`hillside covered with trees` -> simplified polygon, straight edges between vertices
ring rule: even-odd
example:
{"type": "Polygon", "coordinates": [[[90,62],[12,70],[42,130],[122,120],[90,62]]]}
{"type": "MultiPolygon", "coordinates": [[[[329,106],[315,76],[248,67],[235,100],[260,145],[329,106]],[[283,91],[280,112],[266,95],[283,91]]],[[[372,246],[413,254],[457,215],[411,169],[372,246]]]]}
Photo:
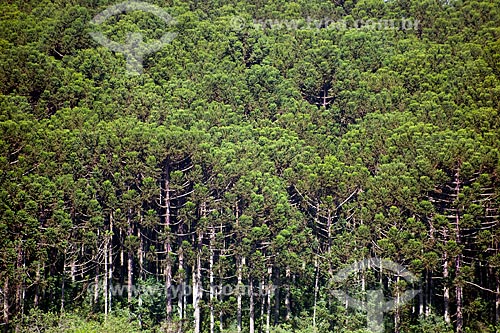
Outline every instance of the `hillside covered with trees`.
{"type": "Polygon", "coordinates": [[[149,0],[176,19],[169,25],[151,13],[136,11],[113,16],[97,27],[89,22],[115,2],[108,0],[2,0],[0,6],[0,327],[6,332],[97,332],[288,333],[367,332],[367,314],[336,297],[331,290],[343,290],[356,299],[366,299],[368,290],[383,289],[386,298],[397,298],[407,289],[418,289],[421,293],[384,316],[385,332],[497,332],[500,328],[500,0],[246,0],[149,0]],[[153,42],[169,30],[176,38],[144,57],[142,74],[127,72],[127,56],[97,43],[90,34],[97,29],[119,44],[136,32],[153,42]],[[397,274],[372,264],[340,281],[334,278],[341,270],[367,258],[385,258],[406,267],[419,282],[408,283],[397,274]],[[222,293],[224,287],[246,286],[248,292],[222,293]],[[394,21],[394,27],[370,26],[369,22],[394,21]],[[184,284],[189,292],[177,293],[184,284]],[[404,29],[402,21],[415,23],[404,29]]]}

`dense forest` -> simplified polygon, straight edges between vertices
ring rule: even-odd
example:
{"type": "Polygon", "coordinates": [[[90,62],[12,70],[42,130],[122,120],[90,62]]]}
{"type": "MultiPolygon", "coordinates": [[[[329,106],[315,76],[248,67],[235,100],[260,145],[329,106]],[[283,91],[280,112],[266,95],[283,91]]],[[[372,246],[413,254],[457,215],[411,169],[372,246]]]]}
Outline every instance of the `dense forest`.
{"type": "Polygon", "coordinates": [[[134,332],[285,333],[367,332],[367,313],[334,296],[339,289],[357,299],[366,299],[369,290],[382,290],[386,299],[398,299],[406,289],[419,290],[417,296],[384,314],[385,333],[498,332],[500,327],[500,0],[245,0],[148,0],[172,16],[171,25],[152,13],[138,10],[114,15],[98,25],[90,21],[116,2],[109,0],[1,0],[0,9],[0,330],[8,332],[134,332]],[[95,31],[122,45],[134,33],[141,33],[145,42],[158,40],[167,31],[176,37],[144,57],[142,73],[130,73],[127,55],[100,44],[90,34],[95,31]],[[417,278],[410,283],[398,273],[372,263],[377,257],[403,266],[417,278]],[[337,273],[356,262],[368,264],[339,281],[337,273]],[[383,20],[394,26],[369,24],[383,20]]]}

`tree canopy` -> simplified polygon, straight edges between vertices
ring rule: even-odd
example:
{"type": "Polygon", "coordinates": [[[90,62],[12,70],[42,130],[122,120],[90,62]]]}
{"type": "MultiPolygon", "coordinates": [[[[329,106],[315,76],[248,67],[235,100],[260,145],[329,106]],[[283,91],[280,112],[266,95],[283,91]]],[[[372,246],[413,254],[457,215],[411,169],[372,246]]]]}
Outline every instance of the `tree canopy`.
{"type": "Polygon", "coordinates": [[[419,295],[384,316],[385,332],[495,332],[500,329],[500,1],[496,0],[386,0],[239,1],[207,0],[149,1],[176,19],[170,26],[154,15],[138,10],[113,16],[98,27],[89,21],[115,2],[104,0],[80,1],[0,0],[0,305],[0,328],[8,332],[293,332],[365,332],[367,314],[334,297],[332,290],[343,290],[362,300],[371,289],[383,289],[385,297],[397,299],[405,289],[420,289],[419,295]],[[129,75],[126,56],[97,43],[89,33],[97,29],[117,43],[124,43],[132,33],[141,33],[146,43],[160,38],[167,30],[176,38],[144,57],[141,75],[129,75]],[[374,264],[353,275],[341,284],[332,277],[344,268],[368,258],[384,258],[405,266],[419,280],[414,285],[374,264]]]}

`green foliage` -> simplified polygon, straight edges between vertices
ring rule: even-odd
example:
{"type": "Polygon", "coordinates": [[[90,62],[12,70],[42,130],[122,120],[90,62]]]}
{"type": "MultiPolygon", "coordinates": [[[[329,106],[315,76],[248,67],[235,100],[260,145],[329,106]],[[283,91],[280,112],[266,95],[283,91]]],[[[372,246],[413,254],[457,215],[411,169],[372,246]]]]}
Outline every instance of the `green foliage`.
{"type": "Polygon", "coordinates": [[[77,312],[60,314],[48,313],[44,313],[38,310],[32,310],[23,320],[20,326],[20,332],[25,333],[39,332],[54,333],[131,333],[146,332],[140,326],[138,322],[130,320],[130,316],[127,311],[118,311],[114,314],[109,316],[105,321],[103,318],[98,319],[85,317],[85,315],[77,312]]]}
{"type": "Polygon", "coordinates": [[[496,322],[495,296],[500,285],[500,163],[500,1],[470,1],[344,0],[153,1],[177,20],[171,27],[151,13],[136,11],[115,15],[97,27],[88,22],[115,2],[106,0],[38,1],[0,1],[0,312],[5,331],[45,332],[210,332],[249,331],[251,303],[256,331],[315,333],[332,332],[364,332],[367,314],[340,303],[330,292],[340,286],[331,278],[344,267],[370,257],[387,258],[408,268],[419,280],[412,285],[393,273],[372,266],[350,276],[342,287],[361,299],[370,288],[383,289],[385,297],[396,297],[406,288],[422,289],[422,293],[397,310],[384,314],[387,332],[493,332],[496,322]],[[143,75],[128,76],[125,56],[96,43],[88,33],[97,29],[116,42],[124,42],[130,32],[141,33],[147,43],[171,30],[177,38],[143,59],[143,75]],[[327,28],[325,19],[352,24],[371,19],[394,20],[396,27],[403,18],[419,21],[415,29],[327,28]],[[279,287],[276,295],[214,295],[213,286],[253,285],[254,291],[271,284],[279,287]],[[186,283],[203,291],[204,295],[168,298],[165,289],[186,283]],[[239,18],[248,21],[238,27],[239,18]]]}
{"type": "Polygon", "coordinates": [[[453,332],[452,328],[447,324],[446,324],[442,318],[436,315],[432,315],[426,318],[424,317],[419,318],[418,324],[414,325],[410,327],[409,332],[420,333],[433,333],[431,332],[440,333],[449,333],[453,332]]]}

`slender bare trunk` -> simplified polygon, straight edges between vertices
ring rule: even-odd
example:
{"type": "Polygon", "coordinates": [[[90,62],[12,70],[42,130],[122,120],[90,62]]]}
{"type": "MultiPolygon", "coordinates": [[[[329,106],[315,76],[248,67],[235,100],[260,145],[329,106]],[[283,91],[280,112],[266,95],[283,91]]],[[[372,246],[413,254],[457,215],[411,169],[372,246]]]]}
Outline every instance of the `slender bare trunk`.
{"type": "MultiPolygon", "coordinates": [[[[224,312],[221,307],[221,309],[219,312],[219,332],[222,332],[224,329],[224,312]]],[[[219,300],[221,303],[221,305],[224,300],[223,299],[222,291],[221,293],[220,291],[219,296],[219,300]]],[[[223,283],[219,284],[219,290],[222,290],[222,284],[223,283]]]]}
{"type": "Polygon", "coordinates": [[[316,256],[314,266],[315,264],[315,277],[314,296],[313,315],[313,327],[316,327],[316,323],[317,305],[318,292],[319,284],[319,268],[318,259],[316,256]]]}
{"type": "Polygon", "coordinates": [[[286,269],[285,274],[286,282],[285,301],[286,314],[285,315],[285,321],[289,321],[291,316],[291,308],[290,297],[291,271],[289,266],[287,266],[286,269]]]}
{"type": "Polygon", "coordinates": [[[360,271],[361,279],[361,288],[363,295],[366,291],[366,278],[365,273],[366,271],[364,265],[365,265],[364,262],[361,262],[361,273],[360,271]]]}
{"type": "MultiPolygon", "coordinates": [[[[124,249],[123,247],[120,247],[120,257],[119,255],[120,261],[120,274],[121,276],[122,272],[125,262],[124,249]]],[[[121,229],[120,228],[119,234],[119,238],[122,239],[123,239],[123,233],[121,229]]]]}
{"type": "Polygon", "coordinates": [[[215,228],[212,227],[210,237],[210,252],[209,273],[210,295],[210,333],[214,333],[215,329],[215,312],[214,305],[216,298],[215,292],[214,277],[214,273],[213,271],[214,267],[215,253],[214,248],[215,244],[215,228]]]}
{"type": "Polygon", "coordinates": [[[133,254],[131,250],[129,250],[128,253],[127,268],[128,272],[127,277],[127,285],[128,289],[127,300],[129,305],[131,304],[133,295],[133,254]]]}
{"type": "Polygon", "coordinates": [[[254,333],[255,331],[255,310],[254,299],[253,284],[253,280],[251,276],[249,279],[249,298],[250,296],[249,303],[249,333],[254,333]]]}
{"type": "MultiPolygon", "coordinates": [[[[459,281],[455,288],[456,296],[456,333],[463,333],[463,288],[459,281]]],[[[456,208],[455,229],[455,234],[457,245],[461,243],[460,215],[460,205],[456,208]]],[[[460,192],[460,165],[457,169],[455,178],[456,188],[456,197],[458,201],[460,192]]],[[[459,253],[455,259],[455,265],[456,271],[455,273],[456,277],[459,277],[461,273],[461,254],[459,253]]]]}
{"type": "MultiPolygon", "coordinates": [[[[456,332],[458,333],[462,333],[463,331],[463,288],[460,283],[457,285],[455,290],[456,294],[456,332]]],[[[460,264],[461,266],[461,255],[458,255],[456,259],[456,270],[457,274],[459,274],[461,269],[460,264]]]]}
{"type": "Polygon", "coordinates": [[[271,307],[272,285],[272,267],[270,264],[268,267],[268,277],[267,296],[267,305],[266,324],[266,333],[270,333],[270,329],[271,311],[271,307]]]}
{"type": "Polygon", "coordinates": [[[383,263],[381,259],[379,262],[380,267],[378,268],[380,269],[379,282],[380,286],[383,287],[383,263]]]}
{"type": "Polygon", "coordinates": [[[426,301],[426,308],[425,313],[426,317],[429,317],[431,314],[432,310],[432,271],[427,271],[427,278],[426,289],[427,291],[426,296],[427,294],[426,301]]]}
{"type": "Polygon", "coordinates": [[[394,331],[395,333],[399,333],[400,331],[400,306],[399,308],[400,299],[399,286],[400,278],[401,277],[397,276],[396,285],[396,305],[394,313],[394,331]]]}
{"type": "MultiPolygon", "coordinates": [[[[328,209],[327,216],[327,223],[328,241],[328,245],[327,252],[330,258],[330,256],[332,249],[332,224],[333,220],[332,217],[332,213],[330,209],[328,209]]],[[[333,272],[332,261],[328,259],[328,271],[329,275],[327,276],[331,277],[334,275],[333,272]]],[[[318,204],[317,208],[317,212],[319,212],[320,211],[319,204],[318,204]]]]}
{"type": "Polygon", "coordinates": [[[36,287],[35,290],[34,303],[34,307],[37,308],[39,304],[40,283],[41,278],[40,277],[41,273],[40,272],[40,264],[38,261],[37,266],[35,278],[35,283],[36,287]]]}
{"type": "MultiPolygon", "coordinates": [[[[224,317],[224,313],[221,307],[219,314],[219,331],[222,332],[224,327],[223,323],[224,317]]],[[[223,299],[223,293],[221,292],[219,294],[219,300],[222,305],[223,299]]],[[[221,291],[223,287],[221,281],[219,284],[219,291],[221,291]]]]}
{"type": "MultiPolygon", "coordinates": [[[[143,239],[141,234],[140,227],[138,227],[137,230],[137,237],[139,240],[139,245],[137,251],[137,257],[139,261],[139,278],[141,278],[143,273],[144,258],[143,257],[143,248],[144,244],[143,243],[143,239]]],[[[142,221],[142,214],[141,216],[141,223],[142,221]]]]}
{"type": "Polygon", "coordinates": [[[243,267],[245,264],[245,257],[241,257],[238,261],[237,280],[237,286],[238,290],[237,297],[237,331],[240,332],[242,331],[242,293],[240,292],[242,289],[242,277],[243,267]]]}
{"type": "Polygon", "coordinates": [[[110,313],[112,308],[112,298],[113,270],[113,252],[112,248],[113,244],[113,237],[112,239],[113,231],[113,227],[114,219],[112,213],[110,213],[110,231],[108,245],[109,246],[108,253],[108,274],[107,279],[109,280],[108,285],[109,289],[108,290],[108,313],[110,313]]]}
{"type": "MultiPolygon", "coordinates": [[[[133,275],[133,252],[131,248],[129,248],[127,252],[127,300],[130,307],[132,301],[133,275]]],[[[131,218],[131,211],[129,208],[128,221],[128,225],[127,236],[130,238],[133,234],[133,228],[131,218]]]]}
{"type": "MultiPolygon", "coordinates": [[[[64,312],[65,300],[65,276],[66,258],[66,254],[64,254],[63,267],[62,275],[61,290],[61,302],[60,311],[63,312],[64,312]]],[[[16,296],[16,303],[17,301],[17,294],[16,296]]]]}
{"type": "Polygon", "coordinates": [[[193,297],[194,319],[194,333],[200,333],[201,325],[201,315],[200,302],[202,298],[201,273],[201,250],[203,238],[201,230],[198,235],[198,243],[196,255],[196,260],[195,267],[193,270],[193,297]]]}
{"type": "Polygon", "coordinates": [[[186,309],[188,302],[187,298],[188,294],[186,291],[187,286],[186,281],[187,275],[184,275],[183,286],[182,298],[183,298],[182,304],[183,306],[182,310],[183,312],[183,317],[185,320],[186,316],[186,309]]]}
{"type": "Polygon", "coordinates": [[[463,289],[461,286],[457,286],[456,288],[457,308],[457,323],[456,332],[458,333],[462,333],[463,331],[463,303],[462,299],[463,295],[463,289]]]}
{"type": "Polygon", "coordinates": [[[500,278],[497,274],[496,281],[496,286],[495,305],[495,313],[496,325],[499,325],[500,323],[500,278]]]}
{"type": "Polygon", "coordinates": [[[97,268],[96,271],[94,279],[94,292],[93,303],[94,307],[96,305],[98,301],[99,291],[99,271],[97,268]]]}
{"type": "MultiPolygon", "coordinates": [[[[109,240],[107,235],[105,241],[106,243],[104,247],[104,261],[105,259],[104,266],[104,274],[103,283],[104,305],[104,309],[105,319],[106,321],[109,312],[108,307],[108,276],[107,278],[108,270],[108,244],[109,240]]],[[[96,288],[96,294],[97,292],[97,286],[96,288]]]]}
{"type": "Polygon", "coordinates": [[[24,284],[24,273],[23,264],[24,260],[22,247],[22,243],[20,242],[19,242],[17,250],[17,264],[16,266],[18,270],[23,272],[22,275],[21,281],[20,281],[16,283],[15,296],[15,311],[16,315],[20,313],[21,311],[21,306],[22,296],[24,284]]]}
{"type": "Polygon", "coordinates": [[[183,251],[181,248],[179,251],[179,270],[181,275],[180,279],[181,291],[181,295],[178,295],[178,301],[177,299],[178,305],[178,309],[179,319],[183,320],[184,316],[184,296],[185,292],[184,267],[184,256],[183,251]]]}
{"type": "Polygon", "coordinates": [[[10,293],[9,286],[9,278],[7,274],[6,274],[4,283],[3,288],[3,321],[7,326],[9,323],[9,291],[10,293]]]}
{"type": "Polygon", "coordinates": [[[261,300],[260,315],[261,320],[261,324],[259,327],[259,332],[262,332],[263,330],[263,322],[265,306],[266,299],[265,295],[267,295],[266,291],[267,289],[264,278],[262,278],[260,289],[261,300]]]}
{"type": "Polygon", "coordinates": [[[448,259],[448,255],[445,251],[444,253],[443,272],[444,286],[444,290],[443,288],[444,294],[444,300],[443,298],[444,304],[444,319],[447,324],[451,324],[450,309],[450,289],[448,284],[449,274],[448,259]]]}
{"type": "Polygon", "coordinates": [[[223,312],[222,309],[219,313],[219,331],[222,332],[224,328],[223,323],[223,312]]]}
{"type": "Polygon", "coordinates": [[[74,285],[75,282],[75,279],[76,265],[74,258],[71,262],[70,267],[70,275],[71,281],[74,285]]]}
{"type": "Polygon", "coordinates": [[[421,281],[420,280],[419,285],[421,291],[419,294],[419,316],[422,316],[424,313],[424,298],[425,294],[423,290],[423,282],[421,281]]]}
{"type": "MultiPolygon", "coordinates": [[[[280,310],[280,292],[279,288],[275,288],[274,291],[274,296],[275,300],[274,305],[275,305],[274,310],[274,325],[277,325],[279,320],[280,310]]],[[[278,266],[275,270],[275,272],[276,286],[280,286],[281,283],[280,278],[280,274],[278,266]]]]}
{"type": "MultiPolygon", "coordinates": [[[[426,269],[426,273],[425,290],[426,290],[425,297],[425,316],[428,317],[431,315],[432,297],[432,272],[430,269],[426,269]]],[[[432,218],[428,218],[429,226],[429,237],[432,243],[435,239],[435,236],[436,230],[433,224],[433,222],[432,218]]]]}
{"type": "Polygon", "coordinates": [[[163,194],[160,198],[160,204],[164,210],[164,218],[165,230],[167,234],[164,244],[164,250],[166,255],[164,272],[165,278],[165,288],[167,300],[166,305],[166,309],[167,321],[171,322],[172,308],[172,270],[170,257],[171,247],[169,235],[170,231],[171,219],[171,202],[170,191],[171,193],[170,184],[169,174],[168,163],[165,170],[163,189],[163,194]]]}
{"type": "Polygon", "coordinates": [[[166,309],[167,321],[170,322],[172,318],[172,270],[170,258],[168,251],[167,252],[166,264],[164,272],[165,278],[165,289],[167,301],[166,304],[166,309]]]}
{"type": "Polygon", "coordinates": [[[62,275],[61,292],[61,304],[60,311],[63,312],[64,312],[65,301],[65,282],[64,271],[62,275]]]}
{"type": "MultiPolygon", "coordinates": [[[[94,291],[93,306],[96,306],[98,301],[99,291],[99,265],[96,265],[96,269],[94,279],[94,291]]],[[[106,254],[107,244],[105,244],[104,249],[104,257],[106,258],[106,254]]],[[[98,228],[97,233],[97,239],[99,240],[100,235],[100,231],[98,228]]],[[[105,263],[107,262],[107,258],[106,260],[105,258],[105,263]]],[[[105,266],[105,270],[106,272],[106,268],[105,266]]]]}

